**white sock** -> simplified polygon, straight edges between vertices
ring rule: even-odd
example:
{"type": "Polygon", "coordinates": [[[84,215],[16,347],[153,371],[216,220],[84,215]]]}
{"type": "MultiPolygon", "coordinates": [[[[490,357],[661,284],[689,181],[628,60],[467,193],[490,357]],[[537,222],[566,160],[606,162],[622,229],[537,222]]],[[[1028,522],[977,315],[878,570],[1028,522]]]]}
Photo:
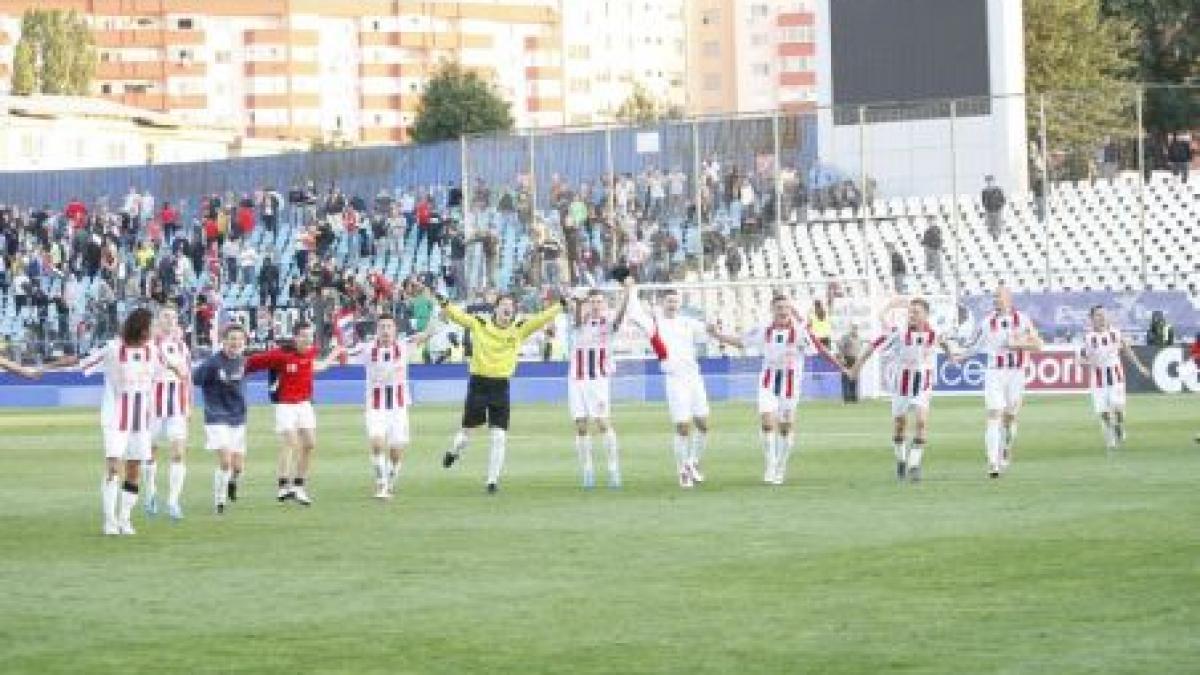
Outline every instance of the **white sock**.
{"type": "Polygon", "coordinates": [[[903,438],[893,438],[893,444],[894,454],[897,462],[907,462],[908,448],[903,438]]]}
{"type": "Polygon", "coordinates": [[[154,460],[146,461],[141,464],[142,486],[148,500],[152,500],[156,497],[157,491],[156,481],[157,469],[157,465],[154,460]]]}
{"type": "Polygon", "coordinates": [[[909,468],[919,468],[923,457],[924,447],[924,441],[914,439],[908,450],[908,458],[907,463],[909,468]]]}
{"type": "Polygon", "coordinates": [[[1002,452],[1002,432],[1000,420],[996,419],[988,419],[986,424],[985,437],[985,444],[987,456],[987,460],[990,466],[997,466],[1000,464],[1002,452]]]}
{"type": "Polygon", "coordinates": [[[178,505],[186,476],[187,470],[186,464],[181,461],[171,463],[169,469],[169,505],[178,505]]]}
{"type": "Polygon", "coordinates": [[[1016,420],[1014,420],[1005,427],[1004,442],[1004,448],[1011,449],[1015,443],[1015,440],[1017,436],[1018,426],[1016,420]]]}
{"type": "Polygon", "coordinates": [[[118,505],[118,522],[123,523],[128,523],[131,517],[132,511],[138,500],[138,495],[137,486],[133,486],[131,491],[127,486],[122,488],[119,496],[118,505]]]}
{"type": "Polygon", "coordinates": [[[677,434],[672,438],[674,439],[673,448],[677,465],[677,472],[683,470],[683,466],[689,461],[689,440],[687,436],[677,434]]]}
{"type": "Polygon", "coordinates": [[[776,441],[776,471],[780,476],[785,472],[794,444],[794,433],[789,431],[787,434],[779,434],[776,441]]]}
{"type": "Polygon", "coordinates": [[[698,465],[701,459],[706,446],[706,433],[697,431],[693,434],[691,439],[690,460],[691,463],[698,465]]]}
{"type": "Polygon", "coordinates": [[[214,499],[216,505],[222,505],[226,503],[228,492],[228,488],[230,477],[230,472],[225,471],[218,467],[214,472],[214,499]]]}
{"type": "Polygon", "coordinates": [[[590,436],[582,436],[576,435],[575,440],[576,449],[581,468],[586,473],[592,473],[594,470],[594,466],[592,450],[592,441],[590,436]]]}
{"type": "Polygon", "coordinates": [[[117,508],[118,498],[121,487],[121,480],[115,476],[106,476],[102,483],[101,489],[102,499],[102,514],[105,526],[114,526],[117,522],[117,508]]]}
{"type": "Polygon", "coordinates": [[[619,465],[619,448],[617,436],[615,430],[610,427],[605,433],[604,439],[607,454],[608,470],[611,475],[618,474],[620,470],[619,465]]]}
{"type": "Polygon", "coordinates": [[[461,455],[468,443],[468,437],[465,431],[460,430],[454,437],[452,445],[451,453],[456,456],[461,455]]]}
{"type": "Polygon", "coordinates": [[[372,466],[373,464],[375,478],[377,483],[382,483],[387,480],[388,473],[387,468],[387,459],[382,453],[372,455],[372,466]]]}
{"type": "Polygon", "coordinates": [[[487,480],[489,484],[497,483],[501,474],[505,460],[506,448],[506,432],[502,429],[495,428],[491,430],[491,447],[489,457],[487,480]]]}
{"type": "Polygon", "coordinates": [[[777,463],[777,452],[776,448],[777,438],[776,434],[772,431],[760,430],[760,437],[763,449],[765,467],[767,473],[774,473],[777,463]]]}
{"type": "Polygon", "coordinates": [[[402,464],[402,460],[398,460],[393,463],[389,457],[386,460],[386,473],[385,471],[386,478],[389,484],[394,483],[401,469],[402,464]]]}

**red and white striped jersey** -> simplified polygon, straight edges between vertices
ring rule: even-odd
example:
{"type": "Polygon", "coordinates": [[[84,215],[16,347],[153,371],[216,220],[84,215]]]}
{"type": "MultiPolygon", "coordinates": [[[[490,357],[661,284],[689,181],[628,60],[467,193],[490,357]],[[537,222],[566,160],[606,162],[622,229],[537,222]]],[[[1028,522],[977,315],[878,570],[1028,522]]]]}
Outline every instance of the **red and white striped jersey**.
{"type": "Polygon", "coordinates": [[[365,404],[368,410],[393,410],[407,407],[411,397],[408,388],[408,366],[411,345],[407,340],[397,339],[391,346],[382,346],[375,340],[358,344],[348,352],[349,361],[364,366],[366,371],[365,386],[365,404]]]}
{"type": "Polygon", "coordinates": [[[154,394],[153,415],[156,420],[186,415],[190,407],[191,391],[187,383],[180,380],[174,371],[167,367],[166,363],[173,363],[186,372],[191,372],[191,363],[190,352],[186,344],[179,336],[175,335],[169,338],[159,338],[154,342],[160,353],[162,362],[157,365],[154,378],[154,394]]]}
{"type": "Polygon", "coordinates": [[[609,317],[603,318],[584,318],[579,326],[571,326],[570,343],[572,345],[569,372],[569,378],[575,381],[604,379],[610,377],[613,371],[612,354],[612,341],[616,330],[609,317]]]}
{"type": "Polygon", "coordinates": [[[875,341],[874,346],[889,360],[893,367],[895,379],[892,390],[894,394],[902,396],[916,396],[932,388],[936,363],[936,355],[942,344],[942,337],[931,328],[927,326],[920,329],[906,327],[896,328],[875,341]]]}
{"type": "Polygon", "coordinates": [[[786,326],[771,326],[753,328],[743,334],[742,339],[744,347],[761,350],[762,364],[760,375],[760,387],[771,391],[775,395],[793,399],[797,395],[804,369],[806,354],[815,347],[817,340],[806,323],[789,322],[786,326]]]}
{"type": "Polygon", "coordinates": [[[156,369],[163,363],[157,347],[152,342],[140,347],[127,347],[117,338],[84,359],[81,363],[83,374],[89,376],[102,373],[106,379],[101,408],[101,422],[103,426],[124,432],[150,432],[152,393],[156,369]]]}
{"type": "Polygon", "coordinates": [[[1120,351],[1124,342],[1119,332],[1113,328],[1105,331],[1087,331],[1078,352],[1091,374],[1092,386],[1098,388],[1123,383],[1125,379],[1120,351]]]}
{"type": "Polygon", "coordinates": [[[1027,353],[1022,350],[1009,349],[1008,346],[1013,340],[1022,336],[1035,327],[1032,321],[1022,312],[1014,310],[1010,313],[1002,314],[994,310],[987,313],[979,323],[971,340],[971,349],[985,355],[987,368],[1024,368],[1028,361],[1027,353]]]}

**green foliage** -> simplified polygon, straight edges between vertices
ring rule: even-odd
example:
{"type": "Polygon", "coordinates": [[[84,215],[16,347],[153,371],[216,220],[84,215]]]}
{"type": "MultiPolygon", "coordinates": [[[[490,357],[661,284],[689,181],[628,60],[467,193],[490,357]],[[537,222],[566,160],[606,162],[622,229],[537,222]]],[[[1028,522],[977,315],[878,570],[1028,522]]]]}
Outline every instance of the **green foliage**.
{"type": "Polygon", "coordinates": [[[635,81],[630,94],[617,110],[615,114],[616,119],[622,123],[636,125],[649,125],[664,119],[682,119],[684,115],[684,110],[678,106],[671,105],[656,99],[642,83],[635,81]]]}
{"type": "Polygon", "coordinates": [[[465,71],[456,63],[446,63],[430,78],[417,108],[416,118],[410,133],[415,142],[431,142],[453,139],[466,135],[511,131],[514,125],[509,103],[498,94],[492,85],[480,78],[476,73],[465,71]]]}
{"type": "Polygon", "coordinates": [[[59,10],[27,10],[22,18],[22,29],[14,57],[13,91],[19,94],[31,94],[35,93],[85,95],[89,93],[97,62],[92,36],[84,19],[74,11],[66,12],[59,10]]]}

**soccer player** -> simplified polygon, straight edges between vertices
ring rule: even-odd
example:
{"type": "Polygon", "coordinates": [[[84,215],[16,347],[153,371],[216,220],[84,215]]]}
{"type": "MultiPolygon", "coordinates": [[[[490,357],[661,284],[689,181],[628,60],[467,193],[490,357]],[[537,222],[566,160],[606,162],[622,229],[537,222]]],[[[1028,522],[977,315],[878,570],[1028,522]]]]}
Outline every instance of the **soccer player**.
{"type": "MultiPolygon", "coordinates": [[[[576,428],[575,445],[581,466],[583,487],[588,490],[595,486],[592,438],[589,433],[589,422],[593,424],[598,435],[603,435],[607,455],[608,483],[609,488],[619,488],[621,484],[618,441],[611,420],[610,398],[612,373],[614,368],[612,340],[624,317],[629,301],[628,291],[615,316],[610,316],[606,299],[601,291],[593,289],[587,293],[586,300],[576,298],[570,333],[571,352],[568,367],[568,402],[576,428]]],[[[627,276],[626,283],[628,288],[633,278],[627,276]]]]}
{"type": "Polygon", "coordinates": [[[912,298],[908,304],[907,326],[893,328],[890,332],[870,343],[848,373],[852,380],[857,380],[863,366],[875,352],[879,352],[889,356],[895,366],[895,380],[892,387],[893,447],[896,463],[896,478],[903,480],[906,476],[913,482],[920,481],[922,463],[925,446],[937,350],[942,349],[958,363],[961,359],[955,356],[943,337],[932,328],[929,322],[929,304],[922,298],[912,298]],[[910,413],[914,419],[911,441],[906,438],[907,423],[910,413]]]}
{"type": "Polygon", "coordinates": [[[1009,467],[1018,427],[1017,420],[1023,401],[1029,352],[1042,351],[1043,342],[1032,321],[1024,313],[1014,309],[1010,291],[1002,285],[996,292],[994,310],[986,314],[979,323],[970,342],[970,348],[985,355],[984,391],[987,414],[985,441],[989,476],[995,480],[1009,467]]]}
{"type": "Polygon", "coordinates": [[[809,325],[796,311],[790,298],[776,294],[771,301],[772,324],[751,328],[740,336],[724,335],[714,326],[709,327],[710,334],[720,342],[743,349],[756,348],[762,352],[762,366],[759,379],[758,402],[765,467],[763,483],[782,485],[785,479],[787,464],[794,445],[793,423],[794,413],[800,398],[806,355],[812,349],[835,365],[841,373],[847,372],[811,330],[809,325]]]}
{"type": "Polygon", "coordinates": [[[134,535],[135,531],[131,523],[131,514],[139,495],[139,470],[142,462],[149,459],[151,438],[150,428],[155,370],[161,362],[181,379],[185,379],[187,375],[177,362],[163,362],[161,353],[151,339],[152,315],[149,310],[143,308],[132,311],[124,322],[119,336],[80,362],[84,376],[104,374],[105,386],[101,409],[101,421],[106,461],[106,475],[102,484],[103,534],[108,535],[134,535]]]}
{"type": "Polygon", "coordinates": [[[700,461],[705,449],[708,426],[709,407],[704,382],[700,374],[695,345],[707,338],[707,328],[702,321],[680,314],[681,299],[677,290],[667,289],[662,296],[662,312],[654,317],[639,304],[634,287],[629,285],[627,292],[631,293],[630,319],[647,334],[665,377],[665,389],[670,417],[675,429],[673,448],[680,487],[690,488],[705,481],[700,469],[700,461]]]}
{"type": "Polygon", "coordinates": [[[486,423],[491,428],[491,444],[486,483],[487,493],[496,494],[506,454],[506,438],[510,417],[510,380],[515,371],[519,348],[531,335],[555,319],[565,305],[565,295],[559,292],[559,301],[525,321],[516,321],[516,303],[513,296],[506,294],[498,297],[491,318],[481,318],[469,314],[440,295],[436,297],[447,318],[465,328],[473,346],[469,367],[470,375],[460,430],[454,436],[451,447],[444,455],[443,466],[449,468],[458,460],[468,443],[470,431],[486,423]]]}
{"type": "Polygon", "coordinates": [[[314,328],[308,321],[299,321],[294,327],[294,344],[249,356],[246,360],[245,369],[247,374],[267,369],[277,377],[277,402],[275,406],[275,430],[281,441],[277,463],[278,501],[282,502],[293,499],[305,507],[312,503],[306,487],[312,457],[316,447],[316,418],[312,405],[314,375],[328,369],[340,357],[341,349],[335,346],[325,360],[317,360],[319,351],[314,341],[314,328]]]}
{"type": "Polygon", "coordinates": [[[217,461],[213,483],[215,512],[219,515],[224,514],[228,501],[236,500],[236,480],[244,470],[246,448],[245,431],[247,408],[244,394],[245,352],[247,340],[246,330],[240,324],[231,324],[223,332],[221,349],[215,352],[196,369],[193,380],[200,387],[204,400],[204,420],[207,450],[216,453],[217,461]]]}
{"type": "Polygon", "coordinates": [[[1084,335],[1082,344],[1077,352],[1078,362],[1089,370],[1091,381],[1091,393],[1094,411],[1099,416],[1107,450],[1112,451],[1118,449],[1125,439],[1124,419],[1126,396],[1125,377],[1121,359],[1122,353],[1144,375],[1149,377],[1149,372],[1120,333],[1111,324],[1103,307],[1098,305],[1091,308],[1089,312],[1090,326],[1084,335]]]}
{"type": "MultiPolygon", "coordinates": [[[[184,516],[179,502],[186,473],[186,446],[192,387],[190,380],[178,378],[172,370],[161,364],[156,369],[154,380],[154,393],[151,428],[152,434],[151,457],[142,467],[142,482],[145,488],[145,512],[151,517],[158,512],[156,479],[158,454],[155,442],[161,439],[168,441],[171,452],[171,464],[169,470],[168,514],[174,520],[180,520],[184,516]]],[[[179,327],[177,309],[168,306],[159,311],[154,330],[154,342],[164,360],[177,363],[184,372],[191,374],[191,357],[179,327]]]]}
{"type": "Polygon", "coordinates": [[[366,366],[365,419],[375,477],[375,498],[390,499],[410,440],[408,410],[412,397],[408,379],[408,365],[413,350],[425,342],[431,333],[432,326],[427,326],[426,330],[403,339],[399,339],[396,318],[388,313],[378,317],[376,338],[372,341],[358,344],[348,351],[349,362],[366,366]]]}

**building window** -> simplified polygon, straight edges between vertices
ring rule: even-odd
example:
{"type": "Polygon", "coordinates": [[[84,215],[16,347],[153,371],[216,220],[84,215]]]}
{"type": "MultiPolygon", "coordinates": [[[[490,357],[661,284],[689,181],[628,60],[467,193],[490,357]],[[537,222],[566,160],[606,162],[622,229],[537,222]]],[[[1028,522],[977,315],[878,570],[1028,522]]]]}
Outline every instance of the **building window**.
{"type": "Polygon", "coordinates": [[[590,81],[584,78],[573,78],[570,82],[570,92],[573,94],[587,94],[590,90],[590,81]]]}
{"type": "Polygon", "coordinates": [[[100,90],[102,94],[112,94],[112,85],[107,83],[100,85],[100,90]]]}
{"type": "Polygon", "coordinates": [[[722,78],[720,74],[709,73],[704,75],[703,82],[703,87],[705,91],[719,91],[722,87],[722,78]]]}
{"type": "Polygon", "coordinates": [[[813,70],[813,61],[812,57],[802,56],[791,56],[782,58],[782,70],[786,72],[805,72],[813,70]]]}
{"type": "Polygon", "coordinates": [[[769,8],[767,4],[758,3],[751,5],[750,14],[752,19],[760,19],[767,18],[769,14],[769,8]]]}
{"type": "Polygon", "coordinates": [[[809,43],[814,42],[814,28],[811,26],[796,26],[782,29],[782,41],[789,43],[809,43]]]}
{"type": "Polygon", "coordinates": [[[587,60],[590,56],[590,48],[586,45],[570,45],[568,48],[568,57],[572,59],[581,60],[587,60]]]}
{"type": "Polygon", "coordinates": [[[232,57],[232,53],[228,50],[219,50],[214,53],[214,62],[218,64],[230,64],[232,57]]]}
{"type": "Polygon", "coordinates": [[[136,20],[136,25],[139,27],[149,27],[153,25],[152,19],[145,17],[141,17],[136,20]]]}
{"type": "Polygon", "coordinates": [[[769,76],[771,71],[770,64],[766,63],[757,63],[752,65],[752,72],[754,76],[760,77],[769,76]]]}
{"type": "Polygon", "coordinates": [[[720,24],[721,17],[721,13],[720,9],[709,9],[703,11],[701,17],[701,24],[708,26],[720,24]]]}
{"type": "Polygon", "coordinates": [[[190,18],[184,18],[177,21],[177,28],[180,30],[192,30],[195,28],[194,19],[190,18]]]}
{"type": "Polygon", "coordinates": [[[712,58],[720,57],[721,52],[720,43],[716,41],[705,41],[702,45],[702,56],[712,58]]]}

